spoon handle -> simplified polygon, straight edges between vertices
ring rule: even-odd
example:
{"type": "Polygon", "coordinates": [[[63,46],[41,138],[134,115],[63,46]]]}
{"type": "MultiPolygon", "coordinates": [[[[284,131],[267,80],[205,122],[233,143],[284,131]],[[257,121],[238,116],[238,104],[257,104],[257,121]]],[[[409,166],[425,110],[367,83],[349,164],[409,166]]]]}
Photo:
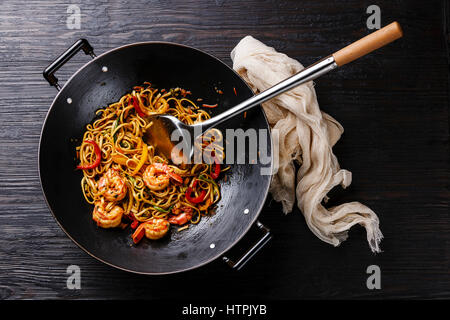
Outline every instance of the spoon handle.
{"type": "Polygon", "coordinates": [[[401,28],[398,22],[394,22],[367,36],[324,58],[287,79],[282,81],[270,88],[244,101],[222,113],[202,123],[204,130],[217,125],[222,122],[236,115],[262,103],[291,89],[306,82],[313,80],[334,69],[359,58],[403,36],[401,28]]]}
{"type": "Polygon", "coordinates": [[[336,64],[340,67],[363,56],[384,46],[402,37],[403,33],[400,24],[397,22],[393,22],[379,30],[372,33],[367,36],[362,38],[359,40],[354,42],[340,50],[332,54],[335,60],[336,64]]]}

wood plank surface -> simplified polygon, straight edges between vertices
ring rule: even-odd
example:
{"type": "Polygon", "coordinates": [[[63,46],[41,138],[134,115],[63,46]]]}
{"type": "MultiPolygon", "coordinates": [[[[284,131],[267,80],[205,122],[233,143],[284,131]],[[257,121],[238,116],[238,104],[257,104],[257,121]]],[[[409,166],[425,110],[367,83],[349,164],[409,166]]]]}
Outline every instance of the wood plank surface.
{"type": "MultiPolygon", "coordinates": [[[[345,133],[334,149],[341,166],[353,172],[353,184],[346,190],[332,190],[330,205],[356,200],[366,204],[378,213],[385,238],[381,245],[384,252],[377,255],[370,253],[362,227],[353,228],[347,241],[337,248],[321,242],[311,233],[298,209],[286,216],[282,214],[280,205],[268,199],[260,219],[273,230],[274,238],[242,271],[234,272],[219,260],[191,272],[174,275],[153,277],[129,274],[102,264],[79,249],[59,228],[48,209],[40,187],[37,161],[40,134],[45,115],[56,93],[43,79],[42,70],[58,55],[79,38],[87,38],[98,54],[119,46],[140,41],[161,40],[181,43],[203,49],[231,65],[230,52],[242,37],[249,34],[307,65],[371,32],[366,26],[366,8],[373,2],[360,0],[328,1],[251,0],[245,1],[229,0],[71,1],[3,0],[0,7],[0,299],[120,299],[143,298],[228,298],[300,299],[305,298],[450,298],[449,247],[450,242],[449,189],[449,4],[445,1],[379,1],[383,26],[396,19],[403,25],[405,37],[397,42],[316,81],[316,88],[321,108],[336,118],[345,127],[345,133]],[[382,290],[368,290],[366,268],[373,264],[380,266],[382,274],[382,290]],[[81,290],[66,289],[66,268],[73,263],[81,268],[81,290]],[[81,9],[81,29],[67,29],[67,8],[72,2],[81,9]]],[[[90,58],[79,53],[57,73],[62,83],[90,58]]]]}

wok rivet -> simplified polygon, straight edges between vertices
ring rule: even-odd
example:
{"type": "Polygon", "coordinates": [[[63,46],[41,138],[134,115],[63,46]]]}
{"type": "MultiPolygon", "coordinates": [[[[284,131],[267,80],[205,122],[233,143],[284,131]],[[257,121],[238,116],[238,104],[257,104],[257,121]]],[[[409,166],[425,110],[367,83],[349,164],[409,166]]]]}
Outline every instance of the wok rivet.
{"type": "Polygon", "coordinates": [[[249,209],[245,209],[244,212],[244,214],[248,214],[249,213],[249,209]]]}
{"type": "Polygon", "coordinates": [[[103,72],[107,72],[108,71],[108,67],[104,66],[103,65],[102,70],[103,72]]]}
{"type": "Polygon", "coordinates": [[[210,246],[211,249],[215,248],[215,244],[213,243],[211,243],[210,246]]]}
{"type": "Polygon", "coordinates": [[[71,98],[67,98],[67,103],[70,104],[72,103],[72,99],[71,98]]]}

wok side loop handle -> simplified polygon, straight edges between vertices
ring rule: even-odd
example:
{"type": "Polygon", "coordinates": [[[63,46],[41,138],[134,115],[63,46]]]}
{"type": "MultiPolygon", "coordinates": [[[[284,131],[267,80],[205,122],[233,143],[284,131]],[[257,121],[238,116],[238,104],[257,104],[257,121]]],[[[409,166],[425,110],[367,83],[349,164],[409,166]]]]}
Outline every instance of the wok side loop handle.
{"type": "Polygon", "coordinates": [[[269,228],[268,228],[258,221],[256,221],[256,226],[263,232],[263,236],[248,250],[236,261],[233,260],[225,256],[222,257],[222,260],[229,265],[232,269],[236,270],[240,270],[258,251],[264,247],[272,237],[272,235],[269,228]]]}
{"type": "Polygon", "coordinates": [[[93,48],[86,39],[80,39],[74,43],[71,47],[64,52],[57,58],[44,70],[43,74],[44,78],[48,81],[50,85],[55,87],[59,92],[61,88],[58,82],[58,78],[53,74],[59,69],[67,62],[77,53],[82,49],[86,55],[90,55],[93,59],[96,57],[93,48]]]}

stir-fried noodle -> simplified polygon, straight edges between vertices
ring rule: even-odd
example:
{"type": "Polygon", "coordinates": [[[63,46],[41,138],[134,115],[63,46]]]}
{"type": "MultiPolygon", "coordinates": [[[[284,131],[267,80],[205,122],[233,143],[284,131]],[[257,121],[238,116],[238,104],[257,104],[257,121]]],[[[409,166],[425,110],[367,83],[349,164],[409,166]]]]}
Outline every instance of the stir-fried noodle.
{"type": "MultiPolygon", "coordinates": [[[[151,239],[157,239],[165,235],[170,225],[183,226],[179,230],[199,222],[202,216],[208,214],[220,198],[220,189],[216,179],[223,170],[218,161],[211,164],[204,163],[175,165],[143,140],[143,134],[153,124],[145,119],[148,114],[171,114],[187,124],[198,123],[210,118],[209,114],[186,97],[191,93],[178,88],[167,91],[152,88],[149,82],[142,86],[134,87],[132,92],[121,97],[119,101],[97,111],[97,119],[92,123],[87,125],[82,144],[77,148],[77,154],[81,164],[77,167],[83,171],[81,183],[82,191],[87,202],[94,205],[93,217],[98,226],[106,228],[131,226],[135,231],[132,238],[136,244],[144,234],[151,239]]],[[[203,147],[210,149],[219,134],[215,133],[212,139],[210,134],[203,137],[203,147]]],[[[223,149],[215,147],[212,153],[219,157],[223,155],[223,149]]]]}

